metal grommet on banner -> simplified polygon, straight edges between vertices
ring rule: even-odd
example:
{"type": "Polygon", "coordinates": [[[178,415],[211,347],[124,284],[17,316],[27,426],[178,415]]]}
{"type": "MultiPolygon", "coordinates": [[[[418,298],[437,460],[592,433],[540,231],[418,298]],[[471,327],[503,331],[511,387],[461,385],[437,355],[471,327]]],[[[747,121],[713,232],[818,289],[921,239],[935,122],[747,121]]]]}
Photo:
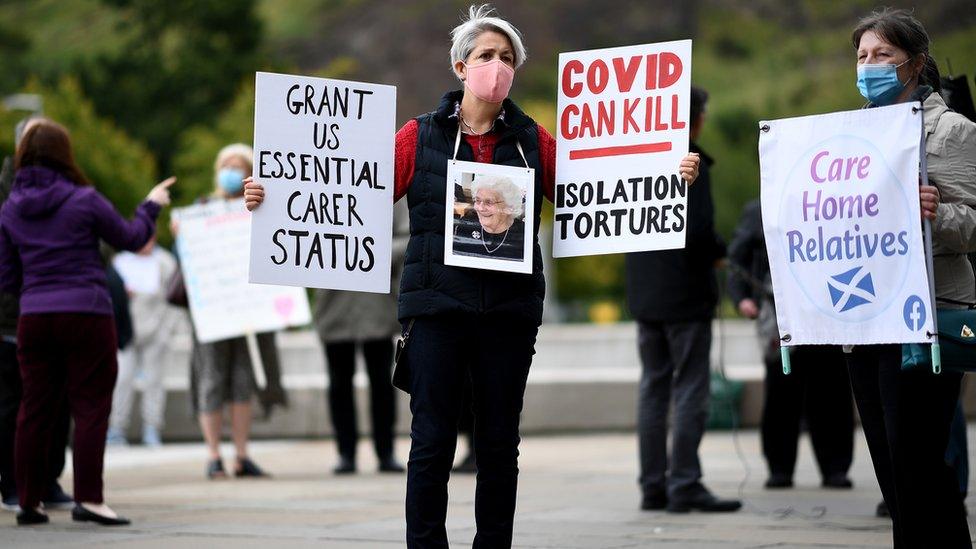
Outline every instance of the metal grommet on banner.
{"type": "Polygon", "coordinates": [[[912,107],[912,113],[915,114],[916,114],[922,110],[921,108],[917,107],[912,107]]]}
{"type": "Polygon", "coordinates": [[[768,133],[771,129],[770,125],[769,124],[765,124],[760,127],[761,132],[762,131],[768,133]]]}

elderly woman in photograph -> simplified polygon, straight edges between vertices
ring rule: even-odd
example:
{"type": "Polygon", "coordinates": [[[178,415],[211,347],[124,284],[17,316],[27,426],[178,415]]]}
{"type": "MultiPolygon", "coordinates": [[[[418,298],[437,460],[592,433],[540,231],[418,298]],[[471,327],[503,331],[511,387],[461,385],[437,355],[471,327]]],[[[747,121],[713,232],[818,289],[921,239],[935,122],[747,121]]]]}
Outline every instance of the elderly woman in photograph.
{"type": "Polygon", "coordinates": [[[521,189],[509,178],[501,176],[476,175],[470,185],[473,207],[455,220],[454,233],[454,252],[458,254],[509,260],[524,261],[525,253],[523,244],[525,232],[523,194],[521,189]]]}
{"type": "MultiPolygon", "coordinates": [[[[511,547],[517,489],[519,424],[527,378],[542,313],[545,288],[542,255],[538,240],[542,201],[534,201],[533,215],[533,273],[523,274],[444,265],[445,209],[455,192],[448,193],[447,168],[451,159],[535,169],[534,194],[553,199],[556,140],[508,98],[516,70],[525,62],[526,52],[520,32],[487,6],[471,7],[468,18],[452,31],[451,67],[464,89],[446,93],[435,110],[412,119],[397,132],[395,142],[395,201],[406,196],[410,214],[410,233],[401,282],[398,317],[410,339],[400,359],[409,365],[412,421],[406,500],[406,539],[409,548],[448,547],[446,521],[449,477],[455,452],[464,380],[472,380],[477,481],[475,501],[476,532],[473,547],[511,547]]],[[[249,179],[244,190],[247,208],[254,210],[264,199],[263,186],[249,179]]],[[[699,157],[691,154],[683,159],[678,170],[690,183],[697,177],[699,157]]]]}

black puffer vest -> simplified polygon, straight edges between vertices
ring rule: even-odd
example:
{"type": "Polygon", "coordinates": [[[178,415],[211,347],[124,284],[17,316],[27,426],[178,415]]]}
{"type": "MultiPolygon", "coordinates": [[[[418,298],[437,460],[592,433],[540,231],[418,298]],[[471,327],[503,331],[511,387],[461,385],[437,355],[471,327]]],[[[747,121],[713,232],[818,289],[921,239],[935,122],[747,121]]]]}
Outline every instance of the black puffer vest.
{"type": "MultiPolygon", "coordinates": [[[[523,167],[525,163],[516,146],[516,140],[520,143],[529,166],[535,170],[534,239],[533,274],[522,274],[448,266],[444,264],[444,233],[446,200],[448,195],[446,191],[448,161],[452,158],[458,124],[457,118],[452,117],[456,103],[461,100],[462,91],[445,94],[437,111],[420,116],[414,175],[407,194],[410,222],[410,238],[407,246],[401,283],[398,318],[403,322],[414,317],[457,313],[466,314],[503,314],[528,321],[537,326],[541,324],[545,284],[541,251],[538,241],[541,207],[543,199],[537,125],[510,100],[504,102],[504,119],[496,122],[496,130],[501,134],[494,151],[493,164],[523,167]]],[[[474,161],[473,149],[462,138],[457,155],[457,160],[474,161]]]]}

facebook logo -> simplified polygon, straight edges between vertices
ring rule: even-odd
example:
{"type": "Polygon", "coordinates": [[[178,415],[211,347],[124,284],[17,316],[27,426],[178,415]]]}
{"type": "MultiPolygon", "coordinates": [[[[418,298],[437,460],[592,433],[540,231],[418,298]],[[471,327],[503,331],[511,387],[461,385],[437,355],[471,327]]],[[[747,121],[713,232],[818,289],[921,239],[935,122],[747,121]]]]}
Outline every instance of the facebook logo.
{"type": "Polygon", "coordinates": [[[905,302],[903,310],[903,316],[906,326],[911,330],[916,332],[922,329],[926,320],[926,310],[923,300],[916,295],[912,295],[905,302]]]}

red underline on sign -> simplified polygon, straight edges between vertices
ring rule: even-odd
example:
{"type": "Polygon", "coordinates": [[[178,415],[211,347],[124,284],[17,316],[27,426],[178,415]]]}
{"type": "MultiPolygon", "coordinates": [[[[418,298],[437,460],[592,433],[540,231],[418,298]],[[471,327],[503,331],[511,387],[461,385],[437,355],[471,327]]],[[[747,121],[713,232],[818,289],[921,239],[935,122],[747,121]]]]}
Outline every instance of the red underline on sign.
{"type": "Polygon", "coordinates": [[[569,152],[569,159],[574,160],[602,157],[663,152],[672,151],[672,142],[660,142],[658,143],[652,143],[635,145],[611,147],[587,149],[575,150],[569,152]]]}

